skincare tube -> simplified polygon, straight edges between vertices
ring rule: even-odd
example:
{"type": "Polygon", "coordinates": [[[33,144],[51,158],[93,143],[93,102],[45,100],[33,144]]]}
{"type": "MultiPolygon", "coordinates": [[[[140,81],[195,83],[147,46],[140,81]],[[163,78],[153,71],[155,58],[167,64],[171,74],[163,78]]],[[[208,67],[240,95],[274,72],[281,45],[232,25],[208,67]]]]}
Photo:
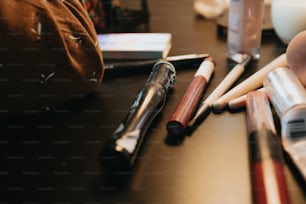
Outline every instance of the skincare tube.
{"type": "Polygon", "coordinates": [[[282,143],[284,148],[288,153],[297,167],[306,181],[306,111],[306,91],[301,83],[293,72],[293,71],[287,68],[281,67],[268,73],[264,80],[263,84],[270,100],[274,107],[276,112],[280,118],[282,143]]]}

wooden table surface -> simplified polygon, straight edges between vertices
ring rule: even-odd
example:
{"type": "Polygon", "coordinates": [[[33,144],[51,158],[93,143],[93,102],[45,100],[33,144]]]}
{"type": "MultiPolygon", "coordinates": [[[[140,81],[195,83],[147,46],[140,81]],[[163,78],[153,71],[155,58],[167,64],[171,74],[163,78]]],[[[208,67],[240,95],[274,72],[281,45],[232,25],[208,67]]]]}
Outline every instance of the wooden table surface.
{"type": "MultiPolygon", "coordinates": [[[[134,71],[123,74],[106,73],[103,82],[95,93],[51,114],[42,116],[10,119],[1,121],[0,152],[0,203],[53,203],[62,204],[66,203],[103,204],[252,204],[251,180],[245,112],[241,111],[233,113],[227,111],[217,114],[211,113],[192,135],[186,138],[181,145],[172,146],[165,143],[167,121],[195,73],[196,67],[191,66],[177,69],[177,79],[173,89],[169,94],[164,109],[152,125],[133,171],[130,175],[124,175],[125,179],[114,181],[108,178],[98,161],[98,154],[128,111],[137,91],[144,85],[150,70],[138,72],[134,71]]],[[[216,61],[216,69],[204,97],[213,90],[235,64],[226,58],[226,33],[218,28],[215,18],[211,20],[200,18],[195,14],[190,0],[148,0],[151,17],[148,32],[170,32],[173,36],[173,45],[169,55],[197,53],[209,53],[216,61]]],[[[263,32],[262,44],[260,52],[262,58],[248,66],[240,81],[265,65],[285,51],[286,45],[282,44],[273,31],[263,32]]],[[[298,204],[306,203],[305,183],[285,154],[286,163],[285,172],[291,203],[298,204]]]]}

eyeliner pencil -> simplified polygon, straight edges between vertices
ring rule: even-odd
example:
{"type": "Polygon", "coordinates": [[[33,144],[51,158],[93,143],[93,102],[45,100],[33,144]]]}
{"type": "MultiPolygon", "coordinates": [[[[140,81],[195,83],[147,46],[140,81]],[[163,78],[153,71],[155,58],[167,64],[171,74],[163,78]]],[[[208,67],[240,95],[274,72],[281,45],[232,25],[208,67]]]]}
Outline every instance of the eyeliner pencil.
{"type": "Polygon", "coordinates": [[[182,140],[188,123],[194,111],[197,106],[200,99],[210,79],[215,67],[215,63],[212,57],[207,57],[201,64],[198,69],[183,96],[177,105],[168,122],[167,125],[168,136],[174,141],[178,141],[182,140]]]}
{"type": "Polygon", "coordinates": [[[284,170],[284,163],[283,159],[280,139],[277,136],[271,111],[267,95],[263,92],[259,91],[253,91],[247,94],[246,106],[247,114],[247,127],[249,138],[251,162],[253,194],[254,195],[255,203],[260,204],[290,204],[289,196],[287,191],[284,170]]]}

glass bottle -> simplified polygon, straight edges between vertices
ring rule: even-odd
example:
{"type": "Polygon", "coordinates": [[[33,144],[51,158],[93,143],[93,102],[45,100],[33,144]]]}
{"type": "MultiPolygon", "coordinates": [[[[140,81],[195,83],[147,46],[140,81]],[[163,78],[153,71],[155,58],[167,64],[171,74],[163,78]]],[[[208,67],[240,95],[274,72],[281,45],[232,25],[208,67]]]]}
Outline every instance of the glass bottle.
{"type": "Polygon", "coordinates": [[[260,55],[259,51],[260,49],[262,28],[264,9],[264,0],[231,0],[229,8],[229,22],[227,43],[228,47],[228,57],[232,59],[238,54],[250,54],[253,59],[259,59],[260,55]]]}

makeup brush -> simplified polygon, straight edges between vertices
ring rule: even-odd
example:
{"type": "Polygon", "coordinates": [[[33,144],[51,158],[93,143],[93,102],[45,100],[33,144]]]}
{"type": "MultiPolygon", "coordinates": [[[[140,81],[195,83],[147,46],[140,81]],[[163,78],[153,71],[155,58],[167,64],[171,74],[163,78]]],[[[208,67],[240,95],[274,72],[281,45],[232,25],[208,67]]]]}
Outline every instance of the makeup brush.
{"type": "Polygon", "coordinates": [[[261,87],[262,86],[263,80],[268,72],[279,67],[286,67],[287,65],[286,54],[284,53],[279,56],[272,61],[268,64],[263,67],[258,71],[252,75],[230,90],[213,103],[213,107],[214,109],[219,111],[226,107],[227,106],[229,101],[233,99],[241,96],[247,93],[252,90],[254,90],[261,87]]]}

